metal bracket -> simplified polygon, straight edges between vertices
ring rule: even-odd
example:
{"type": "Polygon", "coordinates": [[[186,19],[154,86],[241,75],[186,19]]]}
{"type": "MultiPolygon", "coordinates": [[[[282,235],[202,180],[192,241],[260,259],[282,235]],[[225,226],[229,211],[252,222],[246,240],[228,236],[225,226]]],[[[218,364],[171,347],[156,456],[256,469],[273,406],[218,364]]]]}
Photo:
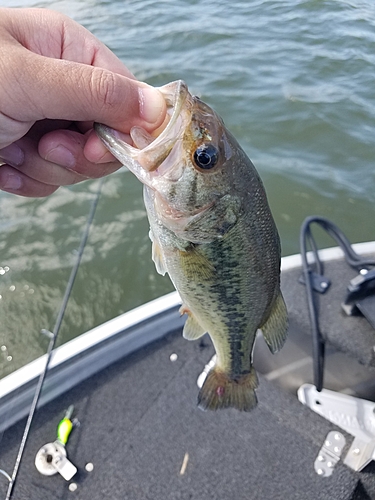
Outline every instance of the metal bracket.
{"type": "Polygon", "coordinates": [[[327,434],[324,443],[318,454],[316,461],[315,459],[314,467],[317,474],[321,476],[328,477],[333,473],[333,469],[340,459],[342,451],[346,443],[345,437],[341,433],[334,431],[332,431],[327,434]]]}
{"type": "MultiPolygon", "coordinates": [[[[311,272],[312,284],[313,290],[319,293],[324,294],[329,288],[331,284],[330,280],[324,276],[313,271],[311,272]]],[[[301,275],[298,280],[301,284],[305,285],[305,279],[304,275],[301,275]]]]}
{"type": "Polygon", "coordinates": [[[298,389],[298,399],[304,404],[317,413],[353,436],[354,440],[344,460],[344,464],[356,471],[362,470],[371,460],[375,460],[375,403],[359,398],[324,389],[319,393],[314,385],[304,384],[298,389]]]}
{"type": "Polygon", "coordinates": [[[343,311],[349,316],[361,314],[369,321],[373,328],[375,328],[375,269],[372,270],[362,269],[358,275],[350,281],[347,289],[348,291],[347,296],[344,303],[341,304],[343,311]]]}

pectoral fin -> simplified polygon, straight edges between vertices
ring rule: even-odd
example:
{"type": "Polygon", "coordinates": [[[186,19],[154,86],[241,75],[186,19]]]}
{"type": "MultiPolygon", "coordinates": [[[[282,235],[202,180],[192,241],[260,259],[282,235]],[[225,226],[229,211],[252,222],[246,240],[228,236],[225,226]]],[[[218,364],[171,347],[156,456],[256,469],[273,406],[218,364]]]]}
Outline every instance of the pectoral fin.
{"type": "Polygon", "coordinates": [[[214,276],[216,271],[214,265],[208,260],[206,256],[203,252],[199,250],[199,245],[192,245],[183,250],[180,251],[180,258],[181,268],[185,275],[187,279],[192,280],[210,280],[214,276]]]}
{"type": "Polygon", "coordinates": [[[152,260],[154,261],[156,269],[158,273],[164,276],[165,275],[167,271],[164,258],[163,253],[159,244],[152,231],[150,229],[149,236],[152,242],[152,260]]]}
{"type": "Polygon", "coordinates": [[[282,347],[287,337],[288,319],[287,309],[281,292],[280,292],[275,302],[270,315],[265,323],[260,327],[264,338],[270,350],[273,354],[279,351],[282,347]]]}

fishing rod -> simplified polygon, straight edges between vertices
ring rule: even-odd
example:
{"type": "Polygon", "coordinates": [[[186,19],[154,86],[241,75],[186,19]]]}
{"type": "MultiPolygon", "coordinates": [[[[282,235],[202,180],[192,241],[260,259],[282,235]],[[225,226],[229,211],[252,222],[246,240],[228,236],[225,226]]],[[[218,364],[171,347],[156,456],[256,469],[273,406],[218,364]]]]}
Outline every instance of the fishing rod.
{"type": "Polygon", "coordinates": [[[50,339],[48,347],[45,366],[39,377],[23,434],[16,459],[13,471],[10,477],[6,472],[1,470],[1,473],[10,480],[5,500],[11,499],[26,445],[35,413],[38,404],[45,379],[48,372],[53,352],[66,310],[75,280],[82,258],[101,193],[104,182],[104,177],[99,182],[98,187],[91,205],[86,224],[82,234],[80,244],[77,253],[77,257],[70,274],[58,315],[52,332],[44,329],[41,331],[50,339]]]}

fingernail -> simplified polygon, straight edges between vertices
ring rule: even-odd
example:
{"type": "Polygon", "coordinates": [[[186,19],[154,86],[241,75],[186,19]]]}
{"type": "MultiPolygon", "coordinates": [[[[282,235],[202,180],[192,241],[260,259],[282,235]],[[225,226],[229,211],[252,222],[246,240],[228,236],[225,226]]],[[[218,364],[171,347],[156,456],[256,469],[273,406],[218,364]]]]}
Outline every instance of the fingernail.
{"type": "Polygon", "coordinates": [[[163,95],[156,89],[150,86],[146,86],[142,87],[139,87],[139,93],[140,115],[145,121],[151,124],[158,122],[165,111],[166,105],[163,95]]]}
{"type": "Polygon", "coordinates": [[[56,164],[63,166],[67,168],[73,168],[76,164],[76,160],[74,156],[71,151],[64,146],[60,145],[53,149],[48,152],[45,156],[45,160],[49,161],[56,164]]]}
{"type": "Polygon", "coordinates": [[[11,166],[19,166],[23,164],[24,160],[24,153],[21,149],[17,144],[14,143],[2,149],[0,149],[0,159],[1,159],[11,166]]]}
{"type": "Polygon", "coordinates": [[[16,174],[8,174],[8,175],[4,184],[3,187],[5,190],[16,191],[20,189],[22,185],[22,180],[20,176],[16,174]]]}

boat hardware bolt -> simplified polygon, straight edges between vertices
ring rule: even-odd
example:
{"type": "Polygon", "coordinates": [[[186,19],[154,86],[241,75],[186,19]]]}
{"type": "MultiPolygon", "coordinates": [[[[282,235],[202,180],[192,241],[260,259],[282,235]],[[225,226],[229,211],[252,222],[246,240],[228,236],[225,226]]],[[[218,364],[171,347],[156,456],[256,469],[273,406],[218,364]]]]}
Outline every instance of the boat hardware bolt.
{"type": "Polygon", "coordinates": [[[69,487],[69,491],[73,492],[77,490],[78,487],[76,483],[70,483],[68,489],[69,487]]]}

